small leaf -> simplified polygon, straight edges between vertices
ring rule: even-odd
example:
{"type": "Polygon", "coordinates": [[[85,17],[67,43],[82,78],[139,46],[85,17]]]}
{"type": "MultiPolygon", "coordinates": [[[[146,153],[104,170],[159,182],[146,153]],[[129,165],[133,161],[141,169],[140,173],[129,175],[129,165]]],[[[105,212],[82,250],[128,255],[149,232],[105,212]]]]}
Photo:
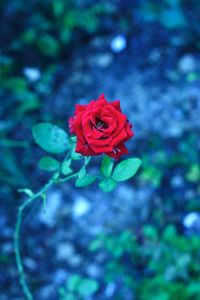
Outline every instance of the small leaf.
{"type": "Polygon", "coordinates": [[[82,187],[87,186],[93,183],[96,179],[95,177],[87,174],[82,178],[83,179],[77,178],[76,183],[75,182],[76,187],[82,187]]]}
{"type": "Polygon", "coordinates": [[[71,155],[71,158],[74,160],[80,160],[82,156],[81,155],[81,154],[73,152],[71,155]]]}
{"type": "Polygon", "coordinates": [[[105,192],[109,192],[113,191],[116,187],[117,184],[116,183],[114,180],[107,178],[108,179],[101,180],[99,184],[99,187],[105,192]]]}
{"type": "Polygon", "coordinates": [[[44,150],[51,153],[61,153],[65,151],[69,148],[67,143],[68,141],[68,137],[66,132],[57,126],[50,123],[41,123],[34,125],[32,129],[33,136],[37,144],[44,150]]]}
{"type": "Polygon", "coordinates": [[[80,276],[76,275],[71,275],[68,280],[67,282],[67,286],[70,292],[71,291],[76,291],[81,281],[82,280],[80,276]]]}
{"type": "Polygon", "coordinates": [[[60,163],[55,159],[49,156],[45,156],[41,158],[39,162],[39,167],[43,170],[49,172],[53,172],[58,170],[60,165],[60,163]]]}
{"type": "Polygon", "coordinates": [[[109,177],[111,175],[113,168],[114,163],[112,159],[110,157],[106,156],[104,156],[102,160],[101,166],[101,170],[100,168],[102,174],[106,177],[109,177]]]}
{"type": "Polygon", "coordinates": [[[92,279],[84,279],[80,284],[78,290],[79,295],[82,297],[88,297],[92,295],[97,291],[99,286],[97,281],[96,281],[92,279]]]}
{"type": "Polygon", "coordinates": [[[93,241],[91,243],[89,247],[90,251],[92,251],[92,252],[97,250],[103,246],[103,240],[100,238],[98,238],[93,241]]]}
{"type": "Polygon", "coordinates": [[[67,175],[73,172],[73,169],[70,167],[71,163],[71,159],[67,159],[69,160],[65,160],[62,164],[61,170],[64,175],[67,175]]]}
{"type": "Polygon", "coordinates": [[[22,192],[26,194],[27,196],[32,197],[34,196],[34,193],[32,192],[33,191],[27,188],[24,189],[18,189],[18,192],[22,192]]]}
{"type": "Polygon", "coordinates": [[[127,159],[118,164],[115,168],[112,177],[113,179],[118,182],[120,181],[124,181],[134,176],[138,170],[141,164],[142,163],[140,159],[136,158],[130,158],[128,159],[127,159]]]}
{"type": "Polygon", "coordinates": [[[86,168],[83,166],[80,170],[78,174],[78,177],[80,180],[84,178],[86,174],[86,168]]]}

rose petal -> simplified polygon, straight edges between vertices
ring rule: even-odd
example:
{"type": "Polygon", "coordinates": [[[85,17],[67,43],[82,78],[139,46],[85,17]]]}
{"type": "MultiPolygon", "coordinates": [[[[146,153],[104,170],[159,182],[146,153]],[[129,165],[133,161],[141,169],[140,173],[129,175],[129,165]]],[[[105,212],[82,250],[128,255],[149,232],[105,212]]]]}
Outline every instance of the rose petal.
{"type": "Polygon", "coordinates": [[[127,154],[128,154],[128,150],[122,142],[121,144],[120,144],[116,146],[116,150],[114,151],[108,152],[105,154],[115,159],[118,159],[122,156],[120,155],[127,154]]]}
{"type": "Polygon", "coordinates": [[[127,138],[128,137],[127,133],[125,129],[122,129],[120,133],[112,140],[111,144],[113,147],[121,143],[122,142],[124,142],[127,138]]]}
{"type": "Polygon", "coordinates": [[[97,145],[93,146],[90,144],[91,149],[97,154],[103,154],[103,153],[112,151],[112,147],[108,145],[107,145],[100,147],[95,146],[97,145]]]}
{"type": "Polygon", "coordinates": [[[112,106],[110,105],[108,105],[107,108],[111,113],[113,115],[114,115],[118,122],[118,129],[122,129],[125,125],[127,119],[125,115],[121,113],[112,106]]]}
{"type": "Polygon", "coordinates": [[[123,112],[121,110],[120,104],[120,100],[116,100],[112,102],[109,104],[116,108],[119,112],[123,112]]]}
{"type": "Polygon", "coordinates": [[[80,113],[74,117],[73,126],[73,128],[74,132],[79,140],[83,143],[85,142],[85,139],[83,134],[82,123],[82,113],[80,113]]]}
{"type": "Polygon", "coordinates": [[[84,145],[81,141],[77,140],[76,148],[75,150],[76,152],[86,156],[91,156],[91,155],[93,156],[97,154],[85,143],[84,145]]]}
{"type": "Polygon", "coordinates": [[[88,105],[84,105],[76,104],[75,107],[75,115],[79,114],[80,112],[85,111],[85,110],[87,106],[88,105]]]}

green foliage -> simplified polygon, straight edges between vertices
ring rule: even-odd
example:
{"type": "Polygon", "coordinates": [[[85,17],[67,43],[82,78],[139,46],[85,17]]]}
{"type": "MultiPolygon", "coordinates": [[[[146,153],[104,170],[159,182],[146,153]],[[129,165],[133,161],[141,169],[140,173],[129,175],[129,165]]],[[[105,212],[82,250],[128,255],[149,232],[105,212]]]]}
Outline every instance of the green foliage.
{"type": "Polygon", "coordinates": [[[168,29],[184,28],[188,26],[186,18],[183,11],[182,2],[182,1],[175,0],[177,1],[165,0],[160,2],[156,2],[151,0],[147,0],[143,2],[142,3],[140,9],[140,13],[143,19],[149,22],[155,22],[155,21],[159,22],[168,29]]]}
{"type": "Polygon", "coordinates": [[[97,281],[93,279],[87,278],[77,275],[73,275],[71,276],[70,276],[65,287],[61,287],[59,290],[59,292],[60,300],[78,300],[85,299],[95,294],[97,291],[99,287],[99,285],[97,281]]]}
{"type": "Polygon", "coordinates": [[[109,157],[105,155],[102,160],[101,167],[100,169],[102,174],[106,177],[110,177],[113,169],[114,164],[113,160],[109,157]]]}
{"type": "Polygon", "coordinates": [[[96,179],[94,176],[86,174],[83,178],[79,179],[81,178],[77,178],[76,183],[75,181],[75,186],[78,187],[84,187],[89,185],[93,183],[96,179]]]}
{"type": "Polygon", "coordinates": [[[50,153],[57,153],[55,154],[61,153],[69,149],[68,141],[68,137],[66,132],[61,129],[57,126],[49,123],[40,123],[35,125],[34,125],[32,129],[33,136],[37,144],[44,150],[50,153]]]}
{"type": "Polygon", "coordinates": [[[63,164],[62,162],[61,170],[63,174],[63,175],[67,175],[73,172],[73,169],[71,167],[71,161],[72,163],[71,159],[66,159],[68,160],[64,160],[63,164]]]}
{"type": "Polygon", "coordinates": [[[42,170],[50,172],[54,172],[58,170],[59,170],[60,164],[57,160],[49,156],[45,156],[41,158],[39,162],[39,166],[42,170]]]}
{"type": "Polygon", "coordinates": [[[142,163],[140,159],[136,158],[130,158],[125,160],[124,160],[116,166],[114,170],[112,175],[112,179],[113,179],[118,182],[120,181],[124,181],[129,179],[135,175],[142,163]]]}
{"type": "Polygon", "coordinates": [[[105,285],[108,282],[122,282],[122,285],[117,294],[118,299],[124,299],[123,289],[128,287],[136,299],[149,300],[199,300],[200,296],[198,286],[200,283],[200,268],[199,264],[200,254],[200,238],[197,236],[184,236],[179,234],[173,225],[169,225],[161,231],[154,226],[150,225],[145,225],[139,233],[134,233],[128,230],[116,235],[110,235],[102,234],[90,244],[90,251],[96,251],[99,249],[107,251],[109,255],[105,271],[105,285]]]}
{"type": "Polygon", "coordinates": [[[99,187],[105,192],[109,192],[113,191],[116,187],[116,185],[117,185],[115,181],[109,178],[108,178],[101,180],[99,184],[99,187]]]}

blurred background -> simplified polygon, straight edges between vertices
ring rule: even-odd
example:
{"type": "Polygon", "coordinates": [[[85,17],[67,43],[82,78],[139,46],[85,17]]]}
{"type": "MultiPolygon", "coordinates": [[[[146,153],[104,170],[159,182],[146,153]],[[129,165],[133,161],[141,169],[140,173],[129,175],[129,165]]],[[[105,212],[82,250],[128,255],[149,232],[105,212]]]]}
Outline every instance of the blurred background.
{"type": "MultiPolygon", "coordinates": [[[[87,300],[91,299],[142,300],[200,300],[200,181],[199,151],[200,113],[200,22],[200,4],[198,0],[112,0],[64,0],[44,1],[0,0],[0,16],[1,20],[0,37],[1,50],[0,57],[1,70],[0,87],[0,182],[0,300],[24,300],[18,280],[13,248],[13,233],[19,205],[26,199],[17,189],[28,187],[36,191],[48,180],[49,175],[39,169],[38,161],[44,153],[33,141],[30,127],[39,122],[52,122],[67,130],[67,120],[73,112],[75,103],[85,104],[103,93],[109,101],[120,99],[122,108],[134,126],[135,136],[128,144],[130,155],[143,159],[143,166],[135,177],[127,183],[122,183],[110,194],[100,191],[96,185],[82,189],[74,188],[73,181],[54,188],[48,192],[46,213],[44,213],[41,201],[37,201],[26,212],[22,233],[22,252],[28,280],[36,300],[87,300]]],[[[98,159],[93,163],[92,168],[97,168],[98,159]]]]}

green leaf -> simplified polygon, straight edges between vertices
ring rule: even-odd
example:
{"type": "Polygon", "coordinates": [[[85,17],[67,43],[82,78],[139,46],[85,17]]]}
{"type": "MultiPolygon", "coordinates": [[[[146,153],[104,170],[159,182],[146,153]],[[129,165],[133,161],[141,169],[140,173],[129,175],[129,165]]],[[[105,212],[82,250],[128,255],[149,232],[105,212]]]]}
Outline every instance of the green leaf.
{"type": "Polygon", "coordinates": [[[86,174],[86,168],[83,166],[80,170],[78,174],[78,177],[80,180],[84,178],[86,174]]]}
{"type": "Polygon", "coordinates": [[[66,160],[62,163],[61,170],[64,175],[67,175],[73,172],[73,169],[70,167],[71,163],[71,159],[67,159],[69,160],[66,160]]]}
{"type": "Polygon", "coordinates": [[[114,163],[112,159],[110,157],[106,156],[104,156],[102,160],[101,166],[101,170],[100,168],[102,174],[106,177],[109,177],[111,175],[113,168],[114,163]]]}
{"type": "Polygon", "coordinates": [[[49,57],[57,57],[55,56],[59,55],[60,49],[60,45],[58,40],[57,40],[52,36],[48,34],[42,34],[44,35],[40,35],[36,42],[37,47],[40,51],[43,54],[49,57]]]}
{"type": "Polygon", "coordinates": [[[43,170],[49,172],[53,172],[58,170],[60,165],[60,163],[55,159],[49,156],[45,156],[41,158],[39,162],[39,167],[43,170]]]}
{"type": "Polygon", "coordinates": [[[114,180],[107,178],[108,179],[101,180],[99,184],[99,187],[105,192],[109,192],[113,191],[116,187],[117,184],[116,183],[114,180]]]}
{"type": "Polygon", "coordinates": [[[197,164],[193,164],[190,169],[189,171],[186,175],[187,180],[191,182],[195,182],[194,183],[199,181],[200,177],[200,168],[197,164]]]}
{"type": "Polygon", "coordinates": [[[81,155],[81,154],[74,152],[72,152],[71,157],[73,160],[80,160],[82,156],[81,155]]]}
{"type": "Polygon", "coordinates": [[[113,179],[118,182],[120,181],[124,181],[134,176],[138,170],[141,164],[142,163],[140,159],[136,158],[130,158],[128,159],[127,159],[118,164],[115,168],[112,177],[113,179]]]}
{"type": "Polygon", "coordinates": [[[103,246],[103,240],[100,238],[98,238],[93,241],[91,243],[89,247],[90,251],[92,251],[92,252],[97,250],[103,246]]]}
{"type": "Polygon", "coordinates": [[[78,287],[81,282],[81,280],[82,280],[80,276],[76,275],[71,275],[68,280],[67,283],[67,287],[69,290],[70,291],[76,291],[78,287]]]}
{"type": "Polygon", "coordinates": [[[18,189],[18,192],[22,192],[26,194],[27,196],[31,197],[35,196],[34,195],[33,191],[27,188],[23,189],[18,189]]]}
{"type": "Polygon", "coordinates": [[[183,13],[180,8],[179,8],[174,7],[167,9],[161,11],[160,20],[161,24],[165,26],[166,28],[171,29],[182,28],[186,26],[187,24],[185,17],[183,13]]]}
{"type": "Polygon", "coordinates": [[[68,137],[66,132],[57,126],[50,123],[41,123],[34,125],[32,128],[32,133],[35,140],[38,145],[44,150],[51,153],[61,153],[67,150],[68,148],[68,137]]]}
{"type": "Polygon", "coordinates": [[[80,285],[79,284],[78,292],[81,297],[88,297],[92,295],[97,291],[99,286],[97,281],[96,281],[92,279],[85,279],[83,280],[82,281],[80,285]]]}
{"type": "Polygon", "coordinates": [[[87,186],[93,183],[96,179],[95,177],[87,174],[82,178],[83,179],[77,178],[76,183],[75,182],[76,187],[82,187],[87,186]]]}

